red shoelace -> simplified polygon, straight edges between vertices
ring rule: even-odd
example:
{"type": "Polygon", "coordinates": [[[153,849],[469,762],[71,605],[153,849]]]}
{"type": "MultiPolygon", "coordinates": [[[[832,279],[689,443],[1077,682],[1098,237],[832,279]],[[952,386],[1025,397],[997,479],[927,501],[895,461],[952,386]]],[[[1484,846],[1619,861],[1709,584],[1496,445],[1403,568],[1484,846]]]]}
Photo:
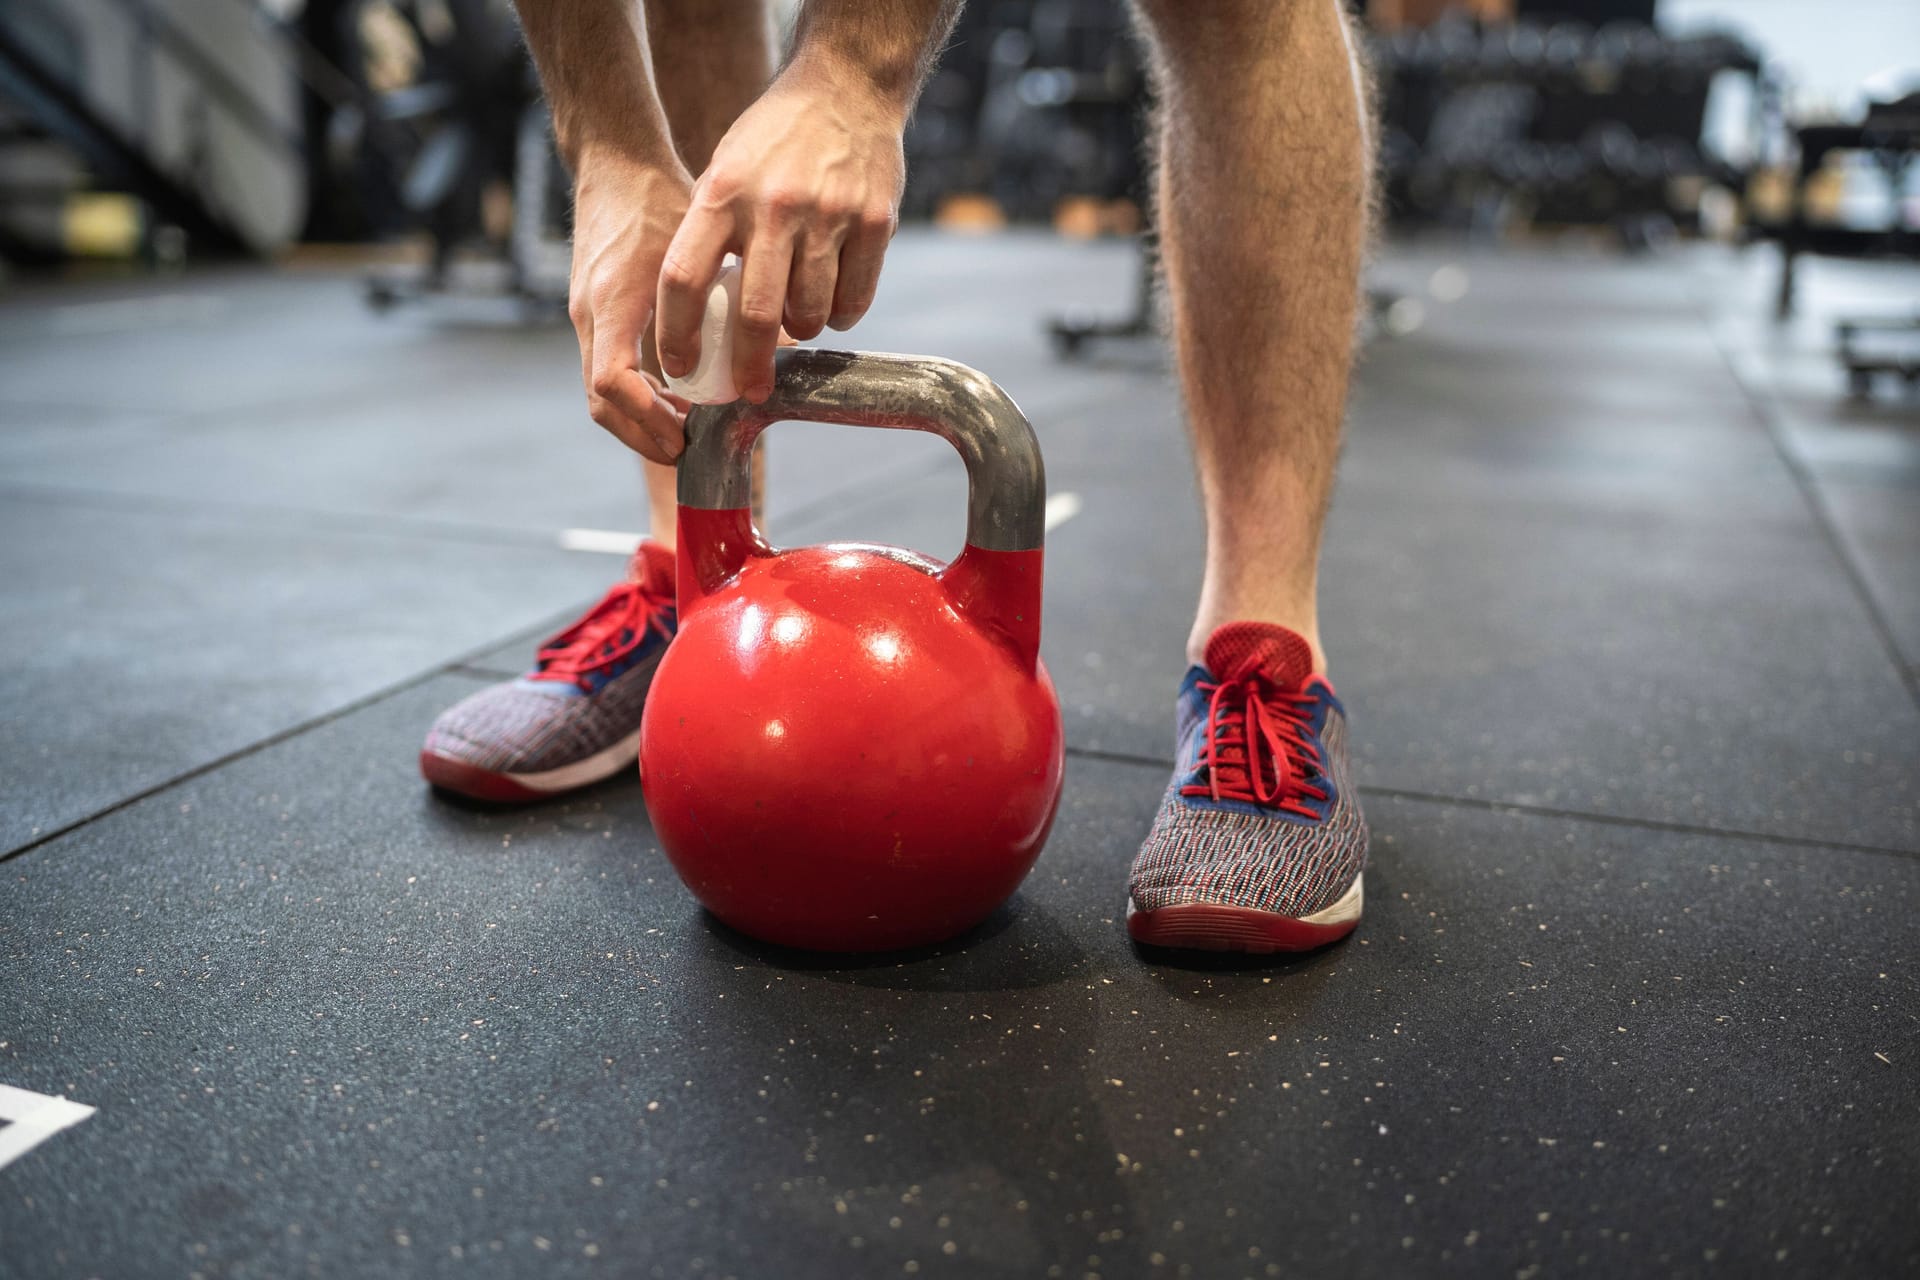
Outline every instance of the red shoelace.
{"type": "Polygon", "coordinates": [[[1248,802],[1309,818],[1320,817],[1305,801],[1326,802],[1330,793],[1311,779],[1322,774],[1322,757],[1310,731],[1313,697],[1304,691],[1282,692],[1257,680],[1201,681],[1197,688],[1210,694],[1207,736],[1197,762],[1207,772],[1207,781],[1182,787],[1182,794],[1248,802]]]}
{"type": "Polygon", "coordinates": [[[612,668],[641,644],[651,630],[670,640],[674,632],[666,617],[676,604],[672,593],[648,589],[650,584],[628,580],[617,585],[578,622],[544,643],[538,654],[536,671],[530,678],[572,682],[588,693],[593,691],[593,677],[612,668]]]}

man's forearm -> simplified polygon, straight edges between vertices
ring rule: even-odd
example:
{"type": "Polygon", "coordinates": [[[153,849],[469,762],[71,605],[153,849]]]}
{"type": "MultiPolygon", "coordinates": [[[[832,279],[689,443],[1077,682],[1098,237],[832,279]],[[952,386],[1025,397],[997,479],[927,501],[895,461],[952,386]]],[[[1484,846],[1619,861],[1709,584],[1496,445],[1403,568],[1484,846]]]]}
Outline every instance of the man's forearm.
{"type": "Polygon", "coordinates": [[[873,88],[886,104],[897,109],[903,119],[913,106],[962,7],[964,0],[804,0],[796,24],[790,65],[800,68],[814,63],[834,71],[855,73],[873,88]]]}
{"type": "Polygon", "coordinates": [[[595,146],[609,147],[638,158],[673,163],[675,155],[667,121],[655,88],[641,0],[514,0],[544,86],[562,156],[577,173],[581,153],[595,146]]]}

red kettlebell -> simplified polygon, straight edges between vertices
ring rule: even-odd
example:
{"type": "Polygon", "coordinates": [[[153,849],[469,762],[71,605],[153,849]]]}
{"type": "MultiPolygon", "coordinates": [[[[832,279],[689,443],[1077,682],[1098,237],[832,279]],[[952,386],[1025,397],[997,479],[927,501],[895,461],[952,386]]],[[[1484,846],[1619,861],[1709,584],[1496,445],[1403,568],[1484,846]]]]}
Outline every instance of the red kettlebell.
{"type": "Polygon", "coordinates": [[[1043,847],[1061,794],[1064,742],[1057,697],[1039,656],[1045,481],[1037,438],[1011,398],[982,374],[947,360],[789,348],[778,355],[774,394],[764,403],[695,407],[678,476],[678,628],[649,689],[641,732],[640,764],[648,813],[670,861],[697,899],[729,926],[768,942],[816,950],[878,951],[943,941],[984,920],[1022,881],[1043,847]],[[775,551],[760,537],[750,513],[751,447],[764,426],[785,419],[931,431],[952,443],[966,462],[970,493],[966,547],[950,566],[896,547],[847,543],[775,551]]]}

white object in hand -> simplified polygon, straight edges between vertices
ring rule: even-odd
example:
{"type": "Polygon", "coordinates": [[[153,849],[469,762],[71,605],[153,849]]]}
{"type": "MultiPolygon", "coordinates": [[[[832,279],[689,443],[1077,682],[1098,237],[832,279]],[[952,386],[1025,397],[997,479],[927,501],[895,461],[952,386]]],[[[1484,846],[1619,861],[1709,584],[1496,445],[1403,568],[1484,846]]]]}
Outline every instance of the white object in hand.
{"type": "Polygon", "coordinates": [[[724,266],[709,291],[701,329],[699,358],[693,370],[683,378],[667,377],[666,382],[669,390],[695,404],[723,404],[737,400],[741,393],[734,380],[732,366],[734,329],[740,306],[741,280],[740,264],[735,260],[724,266]]]}

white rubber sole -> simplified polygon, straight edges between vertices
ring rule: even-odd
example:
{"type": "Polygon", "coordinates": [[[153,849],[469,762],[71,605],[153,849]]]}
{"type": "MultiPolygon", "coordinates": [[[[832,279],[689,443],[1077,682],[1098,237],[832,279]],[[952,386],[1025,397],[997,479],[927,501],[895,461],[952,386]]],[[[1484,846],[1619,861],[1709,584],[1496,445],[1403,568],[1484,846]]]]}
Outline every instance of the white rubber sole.
{"type": "Polygon", "coordinates": [[[1364,873],[1356,877],[1352,886],[1339,900],[1318,912],[1300,918],[1302,923],[1327,926],[1348,924],[1358,920],[1362,914],[1364,903],[1364,873]]]}
{"type": "Polygon", "coordinates": [[[1336,902],[1310,915],[1294,918],[1244,907],[1193,901],[1144,911],[1129,897],[1127,923],[1128,934],[1138,943],[1159,948],[1257,954],[1311,951],[1347,936],[1356,926],[1365,903],[1361,876],[1336,902]]]}
{"type": "Polygon", "coordinates": [[[531,791],[547,793],[576,789],[602,780],[637,762],[640,731],[636,730],[607,748],[572,764],[548,771],[533,773],[508,773],[500,775],[531,791]]]}
{"type": "Polygon", "coordinates": [[[480,768],[456,758],[423,749],[419,761],[422,777],[436,787],[487,802],[511,804],[536,802],[602,781],[636,764],[640,734],[636,732],[584,759],[553,770],[525,773],[497,772],[480,768]]]}

